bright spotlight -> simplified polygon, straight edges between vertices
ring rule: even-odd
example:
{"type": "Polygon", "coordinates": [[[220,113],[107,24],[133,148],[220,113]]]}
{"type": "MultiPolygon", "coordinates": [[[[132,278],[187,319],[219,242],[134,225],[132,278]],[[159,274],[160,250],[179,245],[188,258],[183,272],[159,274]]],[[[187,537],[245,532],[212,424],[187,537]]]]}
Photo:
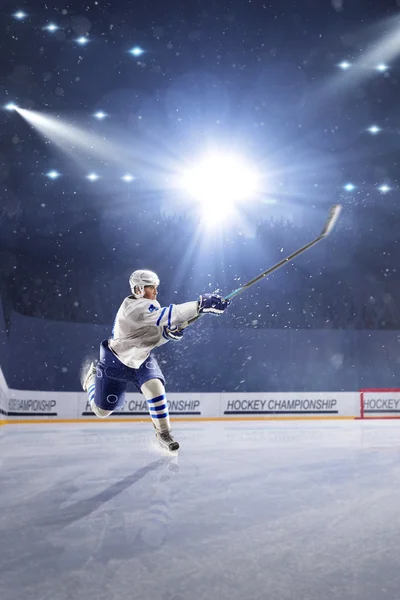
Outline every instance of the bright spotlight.
{"type": "Polygon", "coordinates": [[[132,175],[128,174],[125,174],[122,178],[123,181],[127,182],[131,182],[135,179],[132,175]]]}
{"type": "Polygon", "coordinates": [[[349,183],[345,185],[344,188],[346,191],[350,192],[355,190],[355,185],[351,184],[353,183],[349,183]]]}
{"type": "Polygon", "coordinates": [[[385,184],[379,187],[379,191],[381,191],[383,193],[387,193],[392,189],[387,185],[385,184]]]}
{"type": "Polygon", "coordinates": [[[369,126],[368,130],[370,133],[375,135],[376,134],[380,132],[381,132],[381,128],[380,128],[377,126],[374,125],[370,127],[369,126]]]}
{"type": "Polygon", "coordinates": [[[377,65],[376,69],[381,72],[384,72],[388,70],[389,68],[388,66],[382,63],[378,65],[377,65]]]}
{"type": "Polygon", "coordinates": [[[27,14],[22,11],[19,11],[13,14],[14,17],[19,20],[22,20],[27,17],[27,14]]]}
{"type": "Polygon", "coordinates": [[[58,178],[60,175],[61,174],[54,170],[51,171],[47,173],[47,177],[54,180],[58,178]]]}
{"type": "Polygon", "coordinates": [[[137,46],[133,48],[128,52],[132,55],[136,57],[137,57],[143,54],[144,52],[145,51],[141,48],[137,46]]]}
{"type": "Polygon", "coordinates": [[[91,181],[95,181],[99,179],[99,176],[98,175],[94,173],[91,173],[87,175],[87,179],[89,179],[91,181]]]}
{"type": "Polygon", "coordinates": [[[44,29],[50,32],[54,32],[58,30],[60,28],[56,25],[51,23],[44,27],[44,29]]]}
{"type": "Polygon", "coordinates": [[[107,114],[102,111],[99,111],[93,115],[96,119],[101,120],[102,120],[107,117],[107,114]]]}
{"type": "Polygon", "coordinates": [[[351,67],[351,63],[350,63],[346,61],[342,61],[338,66],[343,70],[347,70],[351,67]]]}
{"type": "Polygon", "coordinates": [[[89,41],[88,37],[82,36],[78,38],[77,38],[76,42],[80,45],[86,45],[89,41]]]}
{"type": "Polygon", "coordinates": [[[235,203],[251,198],[257,192],[258,178],[256,172],[242,161],[234,156],[215,154],[206,157],[195,167],[186,171],[181,178],[181,186],[193,197],[200,202],[203,208],[210,214],[211,218],[222,216],[233,209],[235,203]]]}
{"type": "Polygon", "coordinates": [[[18,109],[18,106],[16,104],[12,103],[8,103],[8,104],[4,106],[5,109],[9,111],[13,111],[18,109]]]}

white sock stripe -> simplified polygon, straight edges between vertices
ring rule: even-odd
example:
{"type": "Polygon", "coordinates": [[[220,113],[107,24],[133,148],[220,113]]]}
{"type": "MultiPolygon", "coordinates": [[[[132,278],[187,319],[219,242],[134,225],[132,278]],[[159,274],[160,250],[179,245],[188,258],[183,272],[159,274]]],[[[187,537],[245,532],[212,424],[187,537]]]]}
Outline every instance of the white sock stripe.
{"type": "Polygon", "coordinates": [[[154,410],[155,408],[159,408],[161,406],[167,406],[167,404],[165,400],[160,400],[160,402],[155,402],[157,403],[148,406],[147,408],[150,410],[154,410]]]}
{"type": "Polygon", "coordinates": [[[150,411],[152,410],[159,409],[160,406],[165,406],[167,409],[167,404],[165,400],[163,400],[154,405],[148,406],[148,410],[150,411]]]}
{"type": "Polygon", "coordinates": [[[168,405],[165,400],[160,400],[160,402],[155,403],[157,404],[151,404],[153,405],[146,407],[150,410],[155,410],[155,409],[159,410],[160,408],[160,406],[165,406],[165,407],[168,411],[168,405]]]}
{"type": "Polygon", "coordinates": [[[164,409],[168,410],[168,406],[166,402],[167,401],[161,401],[161,403],[157,403],[157,405],[155,406],[149,406],[148,409],[150,411],[156,412],[160,412],[162,408],[166,408],[164,409]]]}
{"type": "Polygon", "coordinates": [[[154,412],[150,411],[149,413],[151,417],[160,418],[164,418],[169,415],[167,410],[163,409],[163,410],[157,413],[158,412],[154,412]],[[160,415],[165,415],[162,417],[160,417],[160,415]]]}

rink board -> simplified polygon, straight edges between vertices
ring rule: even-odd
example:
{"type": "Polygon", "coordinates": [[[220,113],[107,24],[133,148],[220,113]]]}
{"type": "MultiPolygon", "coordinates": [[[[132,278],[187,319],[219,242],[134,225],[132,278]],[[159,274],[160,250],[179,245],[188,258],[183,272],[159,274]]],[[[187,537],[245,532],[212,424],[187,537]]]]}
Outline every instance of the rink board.
{"type": "Polygon", "coordinates": [[[364,389],[360,391],[360,414],[362,419],[371,418],[379,419],[392,418],[400,418],[400,389],[364,389]]]}
{"type": "Polygon", "coordinates": [[[6,421],[8,409],[8,396],[9,392],[8,387],[1,369],[0,370],[0,425],[5,423],[6,421]]]}
{"type": "MultiPolygon", "coordinates": [[[[192,420],[196,421],[219,420],[249,420],[318,419],[360,419],[361,415],[360,392],[314,392],[242,393],[168,393],[167,398],[170,416],[175,420],[192,420]]],[[[128,393],[123,409],[115,412],[107,420],[100,420],[91,412],[86,393],[82,392],[47,392],[9,389],[0,368],[0,425],[14,423],[70,422],[102,422],[147,421],[149,417],[147,403],[140,393],[128,393]]],[[[400,393],[393,399],[393,392],[388,399],[388,389],[374,394],[374,406],[391,406],[396,404],[395,414],[384,413],[387,418],[397,417],[400,410],[400,393]]]]}
{"type": "MultiPolygon", "coordinates": [[[[337,394],[331,393],[191,393],[186,394],[172,393],[167,395],[170,416],[175,420],[242,420],[300,418],[306,419],[353,418],[359,417],[359,394],[355,392],[342,392],[337,394]]],[[[92,413],[85,393],[23,391],[10,389],[7,422],[29,422],[56,421],[72,422],[79,421],[93,421],[98,422],[98,418],[92,413]]],[[[126,394],[126,401],[123,409],[112,414],[107,421],[139,421],[148,420],[148,410],[146,401],[140,393],[126,394]]]]}

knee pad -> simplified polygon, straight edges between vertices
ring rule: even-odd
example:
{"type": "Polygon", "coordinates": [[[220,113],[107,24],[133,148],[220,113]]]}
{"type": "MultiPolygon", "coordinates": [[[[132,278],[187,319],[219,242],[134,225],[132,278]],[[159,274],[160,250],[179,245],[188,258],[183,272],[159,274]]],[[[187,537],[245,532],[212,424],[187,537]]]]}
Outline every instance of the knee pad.
{"type": "Polygon", "coordinates": [[[146,399],[150,400],[165,393],[165,388],[163,382],[157,378],[153,378],[155,379],[150,379],[145,382],[141,387],[141,391],[146,399]]]}

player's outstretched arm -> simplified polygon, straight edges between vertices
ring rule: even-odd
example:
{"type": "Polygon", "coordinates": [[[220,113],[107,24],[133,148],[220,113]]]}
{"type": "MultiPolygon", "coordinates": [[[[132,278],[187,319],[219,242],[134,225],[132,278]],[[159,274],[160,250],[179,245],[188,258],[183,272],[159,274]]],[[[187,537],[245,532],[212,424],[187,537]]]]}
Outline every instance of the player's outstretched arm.
{"type": "Polygon", "coordinates": [[[143,309],[143,321],[147,324],[152,324],[170,329],[176,327],[197,316],[199,308],[199,303],[196,301],[179,304],[171,304],[165,307],[160,307],[159,304],[149,301],[147,306],[143,309]]]}
{"type": "Polygon", "coordinates": [[[196,317],[200,314],[209,314],[222,315],[231,302],[216,294],[202,294],[198,301],[189,302],[181,304],[171,304],[167,307],[160,307],[149,301],[144,313],[143,318],[145,322],[153,324],[163,327],[164,339],[174,339],[175,342],[182,337],[179,335],[177,336],[172,333],[174,328],[186,325],[189,320],[196,317]]]}

